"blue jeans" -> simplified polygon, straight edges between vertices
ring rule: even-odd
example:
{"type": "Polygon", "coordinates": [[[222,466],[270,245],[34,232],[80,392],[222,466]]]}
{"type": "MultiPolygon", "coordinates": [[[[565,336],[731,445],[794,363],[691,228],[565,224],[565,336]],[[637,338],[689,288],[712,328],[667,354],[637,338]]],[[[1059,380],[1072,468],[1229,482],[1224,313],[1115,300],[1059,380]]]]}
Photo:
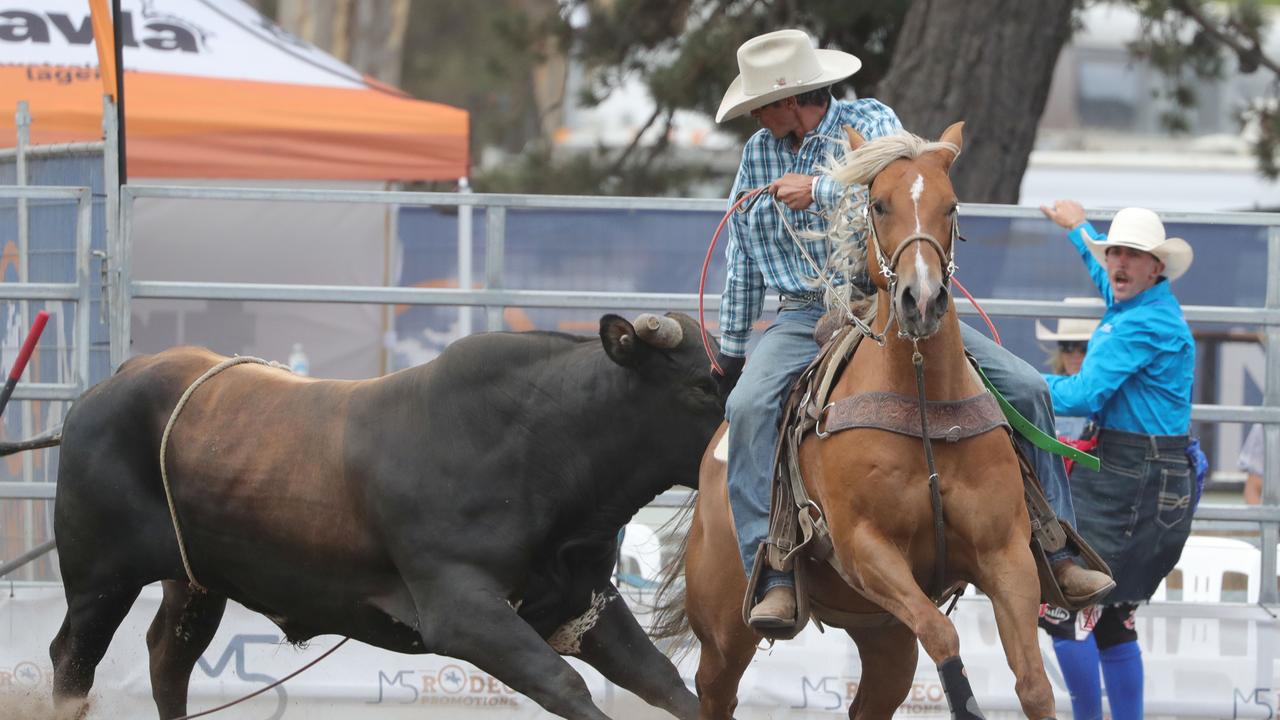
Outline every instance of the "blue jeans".
{"type": "Polygon", "coordinates": [[[1101,461],[1100,472],[1095,472],[1077,464],[1072,473],[1075,501],[1083,510],[1078,531],[1108,564],[1116,580],[1116,588],[1104,598],[1107,604],[1132,603],[1148,600],[1163,579],[1176,565],[1191,528],[1195,476],[1186,456],[1187,436],[1154,436],[1104,429],[1100,432],[1097,453],[1101,461]]]}
{"type": "MultiPolygon", "coordinates": [[[[812,331],[825,310],[820,304],[783,303],[774,324],[765,330],[726,405],[729,445],[728,476],[729,496],[745,572],[750,573],[760,544],[767,537],[773,459],[779,435],[783,401],[795,380],[818,353],[812,331]]],[[[1053,436],[1054,420],[1048,389],[1038,370],[962,322],[960,335],[967,350],[974,355],[990,380],[1012,405],[1036,426],[1053,436]]],[[[1074,526],[1076,520],[1062,458],[1037,448],[1015,433],[1019,444],[1035,468],[1047,498],[1059,518],[1074,526]]]]}

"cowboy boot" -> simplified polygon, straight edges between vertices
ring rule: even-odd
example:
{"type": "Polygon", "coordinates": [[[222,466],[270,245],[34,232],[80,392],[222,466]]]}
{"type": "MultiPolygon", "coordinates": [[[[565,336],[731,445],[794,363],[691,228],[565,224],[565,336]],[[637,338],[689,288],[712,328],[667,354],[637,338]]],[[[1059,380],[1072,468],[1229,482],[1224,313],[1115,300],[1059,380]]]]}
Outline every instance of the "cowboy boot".
{"type": "Polygon", "coordinates": [[[1115,587],[1115,581],[1105,573],[1079,566],[1069,557],[1052,562],[1052,572],[1066,600],[1080,608],[1095,604],[1115,587]]]}
{"type": "Polygon", "coordinates": [[[794,587],[785,585],[772,587],[751,610],[749,620],[749,625],[754,628],[782,628],[789,627],[795,623],[797,608],[796,596],[794,587]]]}

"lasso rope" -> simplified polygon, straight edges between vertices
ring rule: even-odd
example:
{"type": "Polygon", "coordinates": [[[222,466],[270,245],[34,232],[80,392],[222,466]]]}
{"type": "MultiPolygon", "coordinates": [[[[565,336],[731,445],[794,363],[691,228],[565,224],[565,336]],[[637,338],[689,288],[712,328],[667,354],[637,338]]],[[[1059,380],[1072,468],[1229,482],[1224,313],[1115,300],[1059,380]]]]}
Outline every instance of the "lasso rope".
{"type": "Polygon", "coordinates": [[[166,458],[168,441],[177,418],[196,389],[208,380],[222,371],[233,366],[246,363],[261,364],[281,368],[286,366],[255,357],[245,356],[238,356],[225,360],[210,368],[192,383],[181,396],[166,425],[162,438],[159,454],[159,458],[162,482],[168,505],[182,562],[192,588],[205,594],[209,590],[195,579],[190,563],[180,525],[167,473],[166,458]]]}
{"type": "Polygon", "coordinates": [[[350,638],[345,636],[341,641],[318,657],[292,673],[250,694],[238,699],[210,709],[182,716],[174,720],[191,720],[223,710],[262,694],[283,684],[322,661],[347,642],[350,638]]]}

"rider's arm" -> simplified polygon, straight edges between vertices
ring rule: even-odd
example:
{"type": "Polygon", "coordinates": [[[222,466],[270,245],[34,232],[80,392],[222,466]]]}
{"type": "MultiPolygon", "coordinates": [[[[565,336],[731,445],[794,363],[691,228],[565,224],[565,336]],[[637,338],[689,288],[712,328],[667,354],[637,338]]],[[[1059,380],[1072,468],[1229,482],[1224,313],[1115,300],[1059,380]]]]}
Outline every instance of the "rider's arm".
{"type": "Polygon", "coordinates": [[[1080,254],[1093,282],[1099,291],[1108,307],[1113,303],[1114,299],[1106,269],[1097,260],[1089,249],[1085,242],[1085,236],[1096,241],[1102,237],[1087,220],[1070,231],[1068,237],[1080,254]]]}

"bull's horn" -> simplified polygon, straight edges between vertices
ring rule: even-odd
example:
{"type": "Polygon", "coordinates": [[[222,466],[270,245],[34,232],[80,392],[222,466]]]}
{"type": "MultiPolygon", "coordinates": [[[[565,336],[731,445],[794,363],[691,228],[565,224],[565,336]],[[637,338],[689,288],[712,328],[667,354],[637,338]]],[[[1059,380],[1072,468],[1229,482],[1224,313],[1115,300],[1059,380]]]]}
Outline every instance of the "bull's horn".
{"type": "Polygon", "coordinates": [[[633,324],[637,335],[646,342],[656,347],[666,349],[672,349],[678,346],[683,338],[683,330],[679,322],[672,318],[664,316],[658,316],[651,313],[643,313],[637,317],[633,324]]]}

